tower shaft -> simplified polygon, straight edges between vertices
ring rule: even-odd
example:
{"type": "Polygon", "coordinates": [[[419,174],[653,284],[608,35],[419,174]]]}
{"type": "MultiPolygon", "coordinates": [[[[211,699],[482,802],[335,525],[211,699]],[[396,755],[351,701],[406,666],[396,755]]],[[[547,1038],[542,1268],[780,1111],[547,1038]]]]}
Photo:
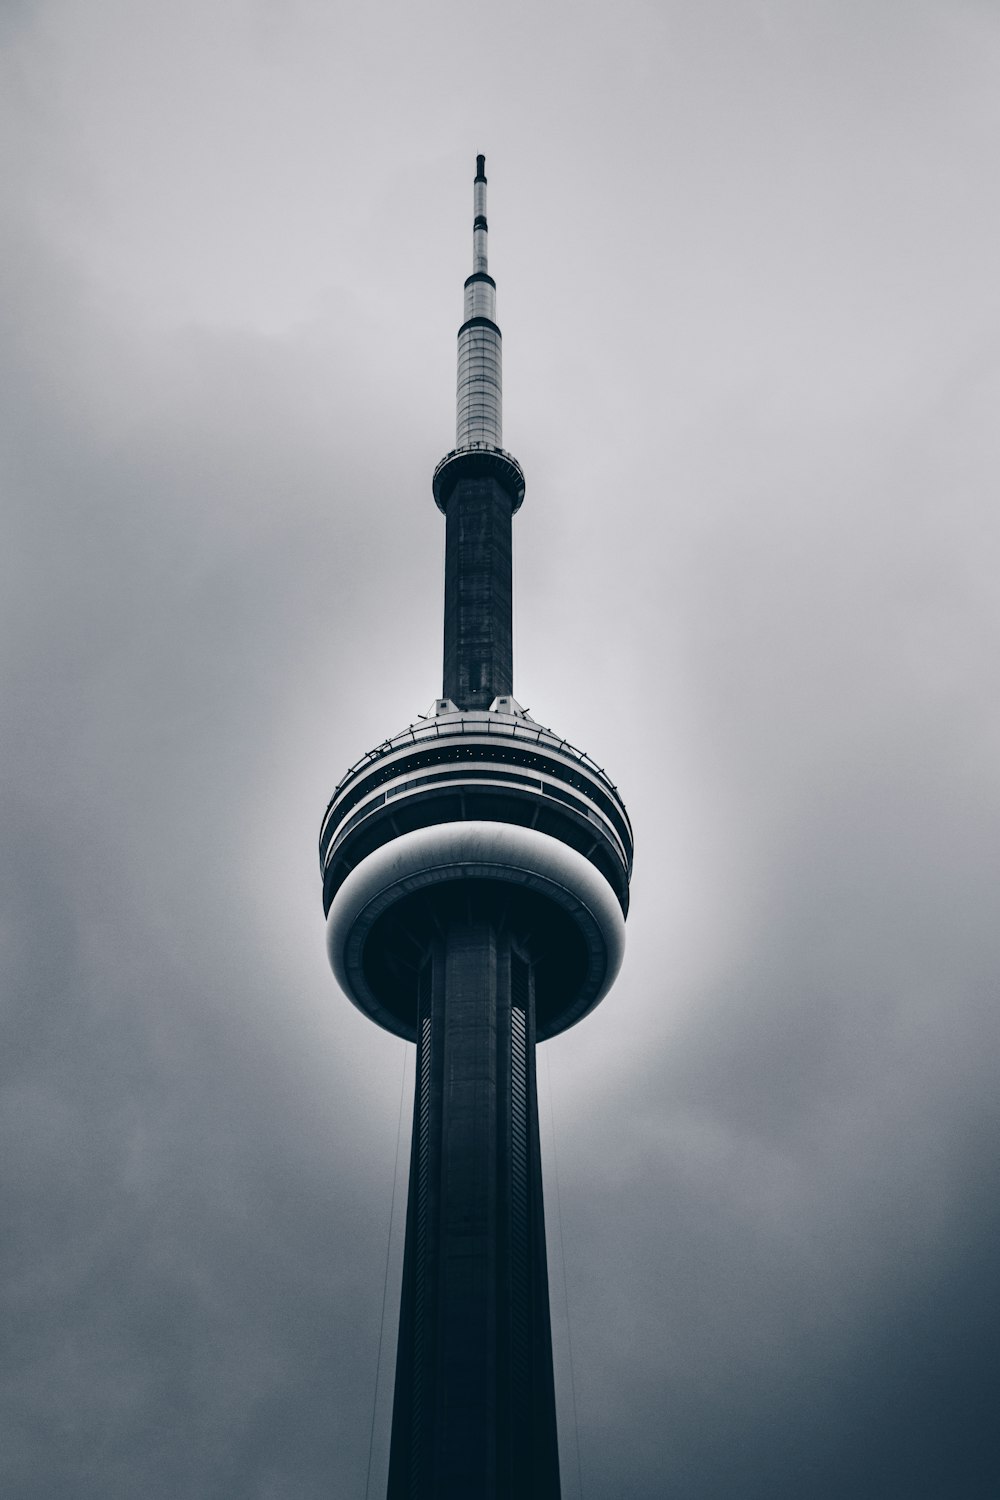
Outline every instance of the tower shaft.
{"type": "Polygon", "coordinates": [[[535,976],[529,934],[510,921],[504,893],[485,884],[473,895],[456,885],[436,903],[437,934],[428,945],[418,981],[417,1073],[388,1500],[559,1500],[559,1485],[535,1075],[535,976]]]}
{"type": "Polygon", "coordinates": [[[460,709],[487,709],[496,697],[513,694],[512,605],[512,519],[510,495],[494,476],[488,475],[460,479],[447,502],[446,519],[443,698],[451,699],[460,709]]]}

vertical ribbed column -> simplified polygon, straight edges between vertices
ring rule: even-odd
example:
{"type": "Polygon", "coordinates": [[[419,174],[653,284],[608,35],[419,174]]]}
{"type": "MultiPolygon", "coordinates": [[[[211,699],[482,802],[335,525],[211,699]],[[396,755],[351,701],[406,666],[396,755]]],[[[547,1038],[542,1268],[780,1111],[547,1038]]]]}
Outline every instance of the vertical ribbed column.
{"type": "Polygon", "coordinates": [[[438,915],[443,935],[434,941],[420,980],[413,1139],[388,1496],[399,1500],[558,1500],[559,1487],[534,1066],[533,976],[531,962],[485,890],[470,902],[464,894],[438,915]]]}
{"type": "Polygon", "coordinates": [[[439,1169],[442,1089],[440,1040],[433,1045],[433,1026],[441,1027],[442,1007],[431,1004],[435,979],[440,987],[443,979],[439,951],[437,964],[430,953],[422,966],[418,983],[417,1054],[402,1288],[392,1423],[388,1500],[407,1500],[432,1494],[436,1347],[436,1317],[437,1215],[440,1186],[439,1169]]]}
{"type": "Polygon", "coordinates": [[[559,1500],[561,1492],[551,1337],[551,1329],[536,1071],[535,972],[532,965],[525,974],[530,996],[525,1022],[526,1130],[527,1227],[525,1240],[528,1353],[524,1364],[528,1374],[518,1422],[529,1433],[526,1441],[518,1446],[521,1464],[511,1494],[528,1496],[535,1500],[559,1500]]]}

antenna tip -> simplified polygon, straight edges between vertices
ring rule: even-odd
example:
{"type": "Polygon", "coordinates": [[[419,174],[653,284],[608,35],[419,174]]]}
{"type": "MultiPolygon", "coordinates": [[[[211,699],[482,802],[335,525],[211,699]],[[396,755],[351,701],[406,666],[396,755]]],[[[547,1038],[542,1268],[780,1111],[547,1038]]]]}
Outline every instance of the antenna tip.
{"type": "Polygon", "coordinates": [[[476,181],[486,181],[485,172],[485,155],[479,154],[476,159],[477,163],[477,170],[476,181]]]}

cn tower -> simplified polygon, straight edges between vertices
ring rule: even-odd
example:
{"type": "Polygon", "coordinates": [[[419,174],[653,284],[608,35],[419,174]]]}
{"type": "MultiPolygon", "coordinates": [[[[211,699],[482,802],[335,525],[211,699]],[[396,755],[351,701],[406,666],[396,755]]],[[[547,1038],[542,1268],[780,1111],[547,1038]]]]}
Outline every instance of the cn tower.
{"type": "Polygon", "coordinates": [[[560,1493],[536,1089],[536,1046],[579,1021],[608,993],[622,960],[633,843],[629,819],[616,787],[593,760],[529,716],[512,695],[512,521],[524,498],[524,472],[502,443],[502,342],[495,311],[496,283],[488,271],[485,157],[479,155],[474,185],[473,268],[464,285],[464,320],[458,332],[457,443],[433,472],[433,494],[446,526],[443,686],[428,715],[366,754],[343,777],[323,818],[320,849],[329,956],[336,978],[351,1001],[380,1026],[416,1044],[415,1102],[388,1486],[388,1500],[556,1500],[560,1493]]]}

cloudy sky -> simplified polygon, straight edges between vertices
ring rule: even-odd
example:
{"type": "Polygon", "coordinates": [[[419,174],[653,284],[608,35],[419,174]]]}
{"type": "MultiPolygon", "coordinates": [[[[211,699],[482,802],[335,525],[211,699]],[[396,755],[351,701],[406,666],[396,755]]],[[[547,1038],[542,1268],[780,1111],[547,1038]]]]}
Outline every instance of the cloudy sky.
{"type": "Polygon", "coordinates": [[[1000,12],[986,0],[631,0],[616,4],[350,4],[317,0],[7,0],[0,9],[2,630],[3,1308],[0,1490],[19,1500],[358,1500],[384,1486],[406,1143],[400,1157],[381,1381],[373,1399],[405,1046],[362,1019],[337,992],[326,964],[315,839],[327,797],[349,762],[423,711],[439,690],[443,527],[429,494],[432,467],[454,440],[454,363],[476,152],[485,152],[506,364],[505,439],[528,475],[516,531],[517,697],[610,769],[634,817],[637,853],[626,968],[599,1012],[540,1054],[565,1500],[993,1500],[1000,1491],[1000,1127],[997,1104],[1000,846],[998,403],[1000,396],[1000,12]]]}

